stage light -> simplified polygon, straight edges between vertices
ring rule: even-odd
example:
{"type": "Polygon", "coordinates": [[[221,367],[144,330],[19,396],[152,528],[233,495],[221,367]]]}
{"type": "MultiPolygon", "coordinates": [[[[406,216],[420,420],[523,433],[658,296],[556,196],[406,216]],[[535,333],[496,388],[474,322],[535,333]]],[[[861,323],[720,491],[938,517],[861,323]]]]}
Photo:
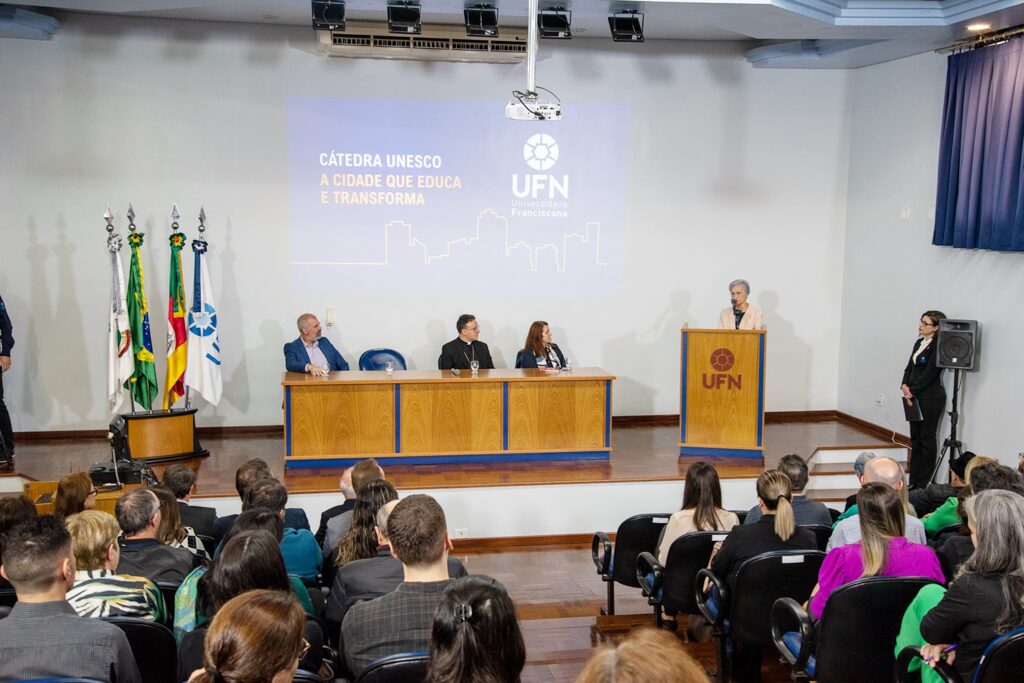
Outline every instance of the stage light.
{"type": "Polygon", "coordinates": [[[312,16],[313,28],[319,30],[345,30],[345,2],[338,0],[312,0],[312,16]]]}
{"type": "Polygon", "coordinates": [[[492,37],[496,37],[499,35],[498,24],[498,11],[497,7],[481,4],[471,8],[465,8],[464,11],[466,30],[467,36],[492,37]]]}
{"type": "Polygon", "coordinates": [[[634,10],[624,10],[626,11],[617,12],[608,17],[608,21],[612,37],[614,42],[644,42],[643,27],[644,19],[644,15],[634,10]]]}
{"type": "Polygon", "coordinates": [[[389,3],[387,6],[388,28],[390,33],[413,34],[421,34],[420,5],[405,2],[399,3],[389,3]]]}
{"type": "Polygon", "coordinates": [[[987,30],[991,29],[991,24],[985,23],[973,23],[966,27],[968,31],[977,32],[987,31],[987,30]]]}
{"type": "Polygon", "coordinates": [[[571,39],[571,11],[559,7],[540,10],[537,16],[537,24],[540,38],[551,39],[571,39]]]}

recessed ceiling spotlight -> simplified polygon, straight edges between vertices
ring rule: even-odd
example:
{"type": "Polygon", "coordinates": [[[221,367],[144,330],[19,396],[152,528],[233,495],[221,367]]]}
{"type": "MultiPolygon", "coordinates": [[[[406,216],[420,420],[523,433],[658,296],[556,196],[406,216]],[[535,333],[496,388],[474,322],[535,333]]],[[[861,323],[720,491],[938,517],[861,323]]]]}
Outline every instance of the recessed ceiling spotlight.
{"type": "Polygon", "coordinates": [[[991,24],[985,23],[975,23],[969,24],[966,28],[970,31],[977,32],[989,30],[991,28],[991,24]]]}

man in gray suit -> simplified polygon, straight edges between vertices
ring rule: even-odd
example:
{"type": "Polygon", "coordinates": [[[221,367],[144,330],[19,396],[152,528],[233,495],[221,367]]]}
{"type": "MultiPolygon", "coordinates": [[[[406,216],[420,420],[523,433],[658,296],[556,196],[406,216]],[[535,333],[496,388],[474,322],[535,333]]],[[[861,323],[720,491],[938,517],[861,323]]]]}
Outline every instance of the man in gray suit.
{"type": "Polygon", "coordinates": [[[79,677],[121,683],[140,683],[140,675],[124,632],[118,627],[98,619],[79,617],[65,599],[66,593],[74,583],[76,566],[71,537],[60,521],[49,515],[29,520],[15,527],[8,535],[3,551],[1,573],[15,586],[17,601],[8,617],[0,620],[0,680],[15,680],[57,677],[79,677]]]}

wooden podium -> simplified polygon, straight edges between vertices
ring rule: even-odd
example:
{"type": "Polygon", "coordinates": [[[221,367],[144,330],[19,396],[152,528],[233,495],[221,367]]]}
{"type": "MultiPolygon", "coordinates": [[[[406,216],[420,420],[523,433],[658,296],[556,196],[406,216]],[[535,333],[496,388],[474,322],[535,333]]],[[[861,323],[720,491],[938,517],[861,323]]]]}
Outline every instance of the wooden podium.
{"type": "Polygon", "coordinates": [[[681,359],[680,456],[763,458],[763,435],[766,332],[761,330],[700,329],[682,328],[681,333],[681,359]]]}

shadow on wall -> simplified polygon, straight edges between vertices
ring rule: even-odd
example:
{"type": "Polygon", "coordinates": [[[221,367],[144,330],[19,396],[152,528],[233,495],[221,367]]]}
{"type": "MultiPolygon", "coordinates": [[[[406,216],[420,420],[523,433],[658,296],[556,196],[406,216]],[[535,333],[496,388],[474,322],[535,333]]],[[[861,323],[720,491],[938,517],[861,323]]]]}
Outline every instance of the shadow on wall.
{"type": "Polygon", "coordinates": [[[426,333],[427,341],[422,345],[407,352],[397,348],[406,358],[409,370],[419,369],[428,370],[437,368],[437,361],[442,345],[456,336],[454,329],[455,325],[454,319],[450,322],[446,322],[439,319],[435,319],[428,322],[426,326],[426,333]]]}
{"type": "Polygon", "coordinates": [[[809,408],[807,397],[811,395],[810,379],[811,347],[796,334],[792,321],[782,317],[778,310],[780,297],[774,290],[761,290],[754,304],[762,309],[767,330],[765,410],[805,410],[809,408]],[[784,392],[778,387],[785,387],[784,392]]]}
{"type": "Polygon", "coordinates": [[[668,306],[654,320],[648,328],[630,332],[610,339],[603,344],[601,357],[602,367],[617,376],[614,385],[615,405],[633,405],[632,414],[649,415],[655,412],[655,391],[651,384],[646,384],[635,378],[624,376],[621,369],[608,364],[616,358],[631,358],[635,367],[643,367],[651,377],[668,373],[678,377],[680,371],[679,356],[679,331],[683,324],[693,320],[690,292],[682,290],[670,292],[668,306]]]}

